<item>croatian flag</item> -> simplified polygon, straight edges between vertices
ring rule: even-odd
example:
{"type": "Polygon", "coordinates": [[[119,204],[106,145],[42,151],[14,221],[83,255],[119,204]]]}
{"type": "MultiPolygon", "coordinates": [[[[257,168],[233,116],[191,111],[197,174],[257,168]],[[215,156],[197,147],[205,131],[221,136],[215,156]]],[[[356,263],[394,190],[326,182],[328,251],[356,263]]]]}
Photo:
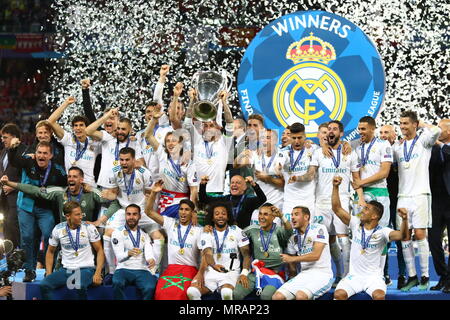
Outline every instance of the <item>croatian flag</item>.
{"type": "Polygon", "coordinates": [[[279,275],[283,273],[278,274],[274,271],[268,268],[265,268],[265,262],[256,259],[252,263],[253,269],[255,273],[256,277],[256,283],[257,295],[261,294],[262,290],[265,286],[269,285],[273,286],[278,289],[284,282],[283,277],[279,275]]]}

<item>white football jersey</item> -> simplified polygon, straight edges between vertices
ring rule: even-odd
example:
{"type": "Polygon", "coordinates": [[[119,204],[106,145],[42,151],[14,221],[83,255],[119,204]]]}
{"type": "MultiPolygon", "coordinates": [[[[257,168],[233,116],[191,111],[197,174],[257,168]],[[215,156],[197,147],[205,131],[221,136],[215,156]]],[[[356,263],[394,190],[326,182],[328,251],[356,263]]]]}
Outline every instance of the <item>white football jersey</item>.
{"type": "MultiPolygon", "coordinates": [[[[64,134],[62,138],[57,140],[63,145],[64,149],[65,167],[67,173],[70,167],[74,166],[78,167],[83,170],[84,176],[84,182],[96,188],[94,173],[95,160],[97,156],[101,150],[101,143],[92,139],[93,138],[88,137],[87,147],[80,159],[75,162],[76,156],[77,147],[77,143],[74,135],[64,130],[64,134]]],[[[80,143],[80,151],[84,149],[85,143],[78,142],[80,143]]]]}
{"type": "MultiPolygon", "coordinates": [[[[149,271],[147,260],[154,259],[154,254],[153,247],[150,241],[150,236],[142,230],[140,230],[139,248],[142,252],[137,256],[128,256],[128,251],[135,248],[128,232],[124,226],[114,230],[111,237],[114,253],[118,262],[117,269],[121,269],[142,270],[149,271]]],[[[137,242],[137,231],[131,231],[133,237],[137,242]]]]}
{"type": "MultiPolygon", "coordinates": [[[[67,222],[62,222],[55,226],[49,239],[49,245],[56,247],[61,243],[62,261],[63,267],[67,269],[74,270],[80,268],[95,268],[94,255],[90,244],[102,240],[95,226],[82,221],[79,234],[79,245],[76,256],[75,249],[72,247],[69,236],[67,232],[67,222]]],[[[73,230],[69,228],[74,244],[76,241],[77,229],[73,230]]]]}
{"type": "Polygon", "coordinates": [[[422,194],[431,194],[429,179],[429,160],[430,162],[432,148],[441,131],[437,126],[432,128],[424,128],[416,142],[412,151],[409,162],[405,162],[404,148],[406,142],[407,152],[410,151],[413,140],[404,140],[402,143],[396,142],[393,147],[394,151],[394,161],[398,163],[399,183],[399,196],[412,196],[422,194]]]}
{"type": "Polygon", "coordinates": [[[325,246],[318,261],[310,262],[301,262],[301,271],[312,269],[328,272],[332,274],[330,249],[328,244],[329,240],[329,235],[325,226],[321,224],[311,223],[309,225],[309,229],[307,233],[302,235],[298,234],[292,235],[288,243],[287,252],[292,255],[297,255],[299,256],[309,254],[313,251],[313,247],[315,242],[324,243],[325,246]],[[299,248],[299,242],[300,246],[301,250],[299,248]]]}
{"type": "MultiPolygon", "coordinates": [[[[199,226],[192,226],[186,238],[184,245],[184,251],[182,255],[180,252],[180,242],[178,236],[178,230],[179,220],[164,215],[164,220],[163,227],[167,233],[168,241],[168,264],[177,264],[198,267],[200,262],[201,242],[201,236],[203,228],[199,226]]],[[[180,225],[181,239],[183,239],[188,226],[180,225]]]]}

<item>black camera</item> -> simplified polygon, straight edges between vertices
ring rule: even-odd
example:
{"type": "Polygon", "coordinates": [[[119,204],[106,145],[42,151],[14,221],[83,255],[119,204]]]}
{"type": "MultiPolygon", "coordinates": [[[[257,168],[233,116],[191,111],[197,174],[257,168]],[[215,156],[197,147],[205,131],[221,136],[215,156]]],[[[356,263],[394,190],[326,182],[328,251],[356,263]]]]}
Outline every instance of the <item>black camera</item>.
{"type": "Polygon", "coordinates": [[[12,284],[9,281],[9,277],[13,274],[22,269],[23,265],[25,261],[25,254],[24,250],[20,249],[16,249],[11,252],[12,253],[6,254],[7,268],[7,270],[4,270],[0,271],[0,287],[3,286],[8,286],[12,284]]]}

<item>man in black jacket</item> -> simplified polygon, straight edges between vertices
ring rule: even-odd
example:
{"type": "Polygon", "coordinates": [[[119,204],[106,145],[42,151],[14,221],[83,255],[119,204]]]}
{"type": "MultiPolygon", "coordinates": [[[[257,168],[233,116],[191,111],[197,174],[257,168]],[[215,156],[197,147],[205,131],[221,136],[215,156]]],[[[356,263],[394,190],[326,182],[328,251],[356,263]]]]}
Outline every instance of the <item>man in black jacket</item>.
{"type": "Polygon", "coordinates": [[[253,178],[249,176],[245,178],[239,175],[236,175],[231,178],[230,195],[215,197],[208,196],[206,192],[206,185],[209,180],[207,176],[201,177],[199,196],[199,200],[201,203],[208,204],[218,201],[225,202],[231,202],[233,211],[233,215],[238,226],[243,229],[250,225],[251,217],[254,210],[258,209],[261,205],[265,203],[267,199],[266,196],[258,184],[254,182],[253,178]],[[246,194],[247,187],[246,183],[249,183],[254,189],[256,196],[250,196],[246,194]]]}
{"type": "MultiPolygon", "coordinates": [[[[25,275],[24,282],[30,282],[36,278],[35,270],[37,259],[37,253],[34,245],[35,239],[35,229],[39,228],[44,238],[44,251],[46,251],[48,245],[48,241],[55,223],[55,218],[53,213],[49,206],[48,201],[41,199],[33,199],[19,191],[17,204],[18,206],[18,215],[21,238],[21,248],[25,250],[26,258],[24,266],[25,270],[25,275]]],[[[23,157],[23,152],[26,146],[20,143],[18,137],[11,140],[8,157],[13,165],[19,169],[23,170],[21,182],[41,187],[54,186],[61,186],[63,187],[67,185],[67,179],[64,167],[58,164],[52,162],[53,154],[52,145],[48,142],[42,142],[38,143],[34,157],[23,157]]]]}
{"type": "MultiPolygon", "coordinates": [[[[0,190],[0,208],[4,215],[4,226],[3,226],[5,238],[11,240],[15,248],[19,246],[20,242],[20,238],[19,225],[17,211],[17,196],[18,192],[14,189],[4,185],[0,190]]],[[[8,123],[1,130],[1,137],[4,147],[0,152],[0,176],[6,175],[12,182],[19,182],[21,172],[11,164],[11,162],[8,156],[8,149],[13,138],[20,138],[21,133],[19,128],[16,124],[8,123]]]]}
{"type": "Polygon", "coordinates": [[[446,227],[449,234],[450,226],[450,119],[444,119],[438,124],[442,131],[436,143],[433,147],[429,166],[430,178],[430,184],[432,195],[432,228],[428,228],[429,235],[428,239],[435,269],[440,278],[438,284],[430,288],[430,290],[442,290],[446,293],[450,293],[450,262],[446,265],[444,251],[442,245],[443,232],[446,227]]]}

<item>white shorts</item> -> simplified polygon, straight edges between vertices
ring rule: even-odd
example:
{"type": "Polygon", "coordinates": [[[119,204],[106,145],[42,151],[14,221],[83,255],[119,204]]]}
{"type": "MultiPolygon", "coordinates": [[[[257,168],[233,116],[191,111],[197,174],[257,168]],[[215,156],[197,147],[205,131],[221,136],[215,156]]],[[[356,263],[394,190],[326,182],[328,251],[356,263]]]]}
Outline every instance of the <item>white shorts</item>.
{"type": "MultiPolygon", "coordinates": [[[[409,229],[420,228],[431,228],[432,224],[431,205],[431,195],[427,195],[417,195],[413,197],[399,197],[398,199],[397,208],[406,208],[408,211],[408,221],[409,229]]],[[[397,225],[400,229],[402,219],[397,215],[397,225]]]]}
{"type": "Polygon", "coordinates": [[[315,209],[314,198],[310,201],[294,201],[285,199],[283,205],[282,211],[283,213],[285,218],[289,221],[291,221],[291,217],[293,208],[297,206],[302,206],[307,207],[310,211],[310,215],[311,219],[314,217],[315,213],[315,209]]]}
{"type": "Polygon", "coordinates": [[[301,291],[307,295],[310,301],[316,299],[320,297],[331,289],[334,279],[333,274],[317,270],[307,270],[301,272],[295,277],[282,285],[278,290],[281,293],[285,296],[287,300],[294,300],[297,292],[301,291]]]}
{"type": "MultiPolygon", "coordinates": [[[[126,224],[125,213],[125,209],[120,209],[112,215],[107,221],[106,224],[106,228],[111,229],[116,229],[125,225],[126,224]]],[[[140,218],[138,226],[141,228],[145,228],[147,230],[145,230],[148,234],[152,233],[152,232],[160,229],[160,226],[155,221],[150,218],[144,213],[143,213],[140,218]]]]}
{"type": "Polygon", "coordinates": [[[349,274],[341,280],[338,284],[335,290],[341,289],[347,292],[348,298],[360,292],[365,292],[372,297],[373,292],[377,290],[382,290],[385,294],[387,286],[384,279],[382,275],[368,275],[360,276],[349,274]]]}
{"type": "MultiPolygon", "coordinates": [[[[379,225],[383,227],[387,227],[389,226],[390,216],[390,200],[389,196],[384,196],[376,195],[376,192],[366,191],[364,193],[364,199],[367,203],[374,200],[382,204],[383,206],[383,213],[382,217],[379,222],[379,225]]],[[[355,197],[352,203],[352,208],[353,210],[352,214],[358,217],[359,219],[362,208],[358,206],[358,197],[355,192],[355,197]]]]}
{"type": "MultiPolygon", "coordinates": [[[[342,222],[336,215],[332,210],[331,203],[327,201],[322,201],[317,203],[316,202],[315,214],[314,218],[313,223],[317,223],[325,225],[329,234],[329,235],[344,234],[349,234],[349,227],[342,222]]],[[[343,205],[343,208],[348,211],[349,199],[349,198],[345,199],[345,198],[340,201],[343,205]],[[344,204],[348,204],[346,207],[344,204]]]]}
{"type": "Polygon", "coordinates": [[[205,286],[212,292],[216,290],[226,284],[236,287],[236,283],[241,273],[235,270],[224,273],[218,272],[210,267],[209,266],[205,272],[204,279],[205,286]]]}

